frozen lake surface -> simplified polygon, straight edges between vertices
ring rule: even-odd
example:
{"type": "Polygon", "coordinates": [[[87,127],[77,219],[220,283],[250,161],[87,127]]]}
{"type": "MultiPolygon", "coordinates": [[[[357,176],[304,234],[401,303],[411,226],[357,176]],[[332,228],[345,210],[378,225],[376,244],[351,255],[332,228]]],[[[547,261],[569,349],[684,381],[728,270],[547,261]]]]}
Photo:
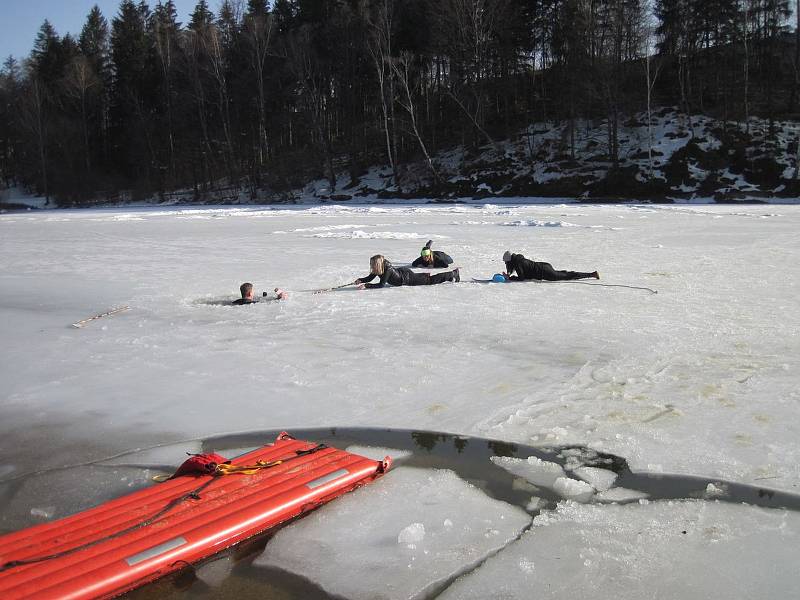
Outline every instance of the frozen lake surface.
{"type": "MultiPolygon", "coordinates": [[[[800,388],[800,206],[381,205],[351,206],[53,211],[0,215],[0,530],[11,530],[66,514],[144,484],[155,469],[175,465],[204,438],[236,432],[324,427],[385,427],[452,432],[535,446],[579,445],[624,457],[634,471],[691,475],[800,494],[800,388]],[[564,269],[600,272],[602,280],[579,283],[462,284],[360,291],[350,289],[315,295],[300,290],[343,284],[367,273],[369,256],[381,252],[397,265],[411,262],[427,239],[453,256],[465,281],[499,272],[507,248],[564,269]],[[279,286],[291,292],[290,300],[243,307],[223,306],[247,280],[260,292],[279,286]],[[159,449],[127,456],[111,469],[92,469],[89,464],[130,450],[159,445],[159,449]],[[75,329],[69,324],[122,304],[131,309],[75,329]],[[659,294],[604,284],[650,287],[659,294]]],[[[490,544],[462,535],[485,506],[499,518],[504,512],[443,470],[365,488],[319,511],[319,522],[344,514],[340,526],[358,527],[357,506],[384,506],[388,516],[367,521],[350,548],[336,546],[344,570],[376,543],[393,557],[402,532],[424,553],[429,581],[391,586],[386,598],[423,597],[432,590],[449,598],[489,597],[493,588],[512,598],[575,595],[686,598],[692,589],[724,591],[727,597],[791,597],[800,579],[798,512],[702,500],[607,504],[622,493],[608,474],[591,471],[555,473],[549,485],[567,500],[538,514],[536,483],[529,480],[533,519],[522,534],[517,522],[490,544]],[[471,508],[437,506],[436,523],[427,526],[401,490],[418,490],[422,479],[439,491],[470,497],[471,508]],[[681,586],[671,587],[675,573],[654,565],[672,560],[682,573],[681,586]],[[441,591],[442,577],[462,573],[462,577],[441,591]]],[[[282,544],[321,539],[326,529],[309,520],[281,531],[282,544]]],[[[357,591],[300,567],[317,586],[346,597],[368,597],[374,582],[357,591]]],[[[295,560],[271,542],[263,562],[285,566],[295,560]]],[[[531,466],[523,460],[505,467],[523,480],[531,466]]]]}

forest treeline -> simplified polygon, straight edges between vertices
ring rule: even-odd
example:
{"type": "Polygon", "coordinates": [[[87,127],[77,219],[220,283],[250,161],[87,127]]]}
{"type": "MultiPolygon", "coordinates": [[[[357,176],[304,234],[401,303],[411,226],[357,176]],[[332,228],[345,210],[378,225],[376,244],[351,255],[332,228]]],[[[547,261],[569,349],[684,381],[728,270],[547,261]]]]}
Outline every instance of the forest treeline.
{"type": "Polygon", "coordinates": [[[93,198],[138,199],[190,188],[200,200],[211,190],[257,198],[298,188],[314,176],[328,178],[332,190],[344,172],[355,178],[369,165],[387,164],[400,190],[410,163],[425,165],[432,187],[439,181],[436,152],[460,143],[474,148],[512,137],[533,121],[555,120],[572,125],[587,118],[603,121],[607,131],[606,154],[611,170],[619,164],[619,127],[632,115],[670,104],[686,114],[703,113],[724,122],[758,115],[768,121],[797,114],[800,90],[800,49],[795,4],[785,0],[502,0],[225,0],[215,5],[199,0],[187,24],[179,22],[172,0],[150,6],[144,1],[123,0],[110,20],[93,7],[79,35],[60,35],[47,20],[41,25],[30,56],[20,62],[9,56],[0,70],[0,176],[5,187],[20,186],[65,205],[91,202],[93,198]]]}

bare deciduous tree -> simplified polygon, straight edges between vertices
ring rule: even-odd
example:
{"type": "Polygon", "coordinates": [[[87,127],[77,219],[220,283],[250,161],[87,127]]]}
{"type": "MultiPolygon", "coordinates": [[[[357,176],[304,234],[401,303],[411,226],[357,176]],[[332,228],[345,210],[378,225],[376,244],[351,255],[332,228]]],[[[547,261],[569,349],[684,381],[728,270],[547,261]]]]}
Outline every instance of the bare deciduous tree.
{"type": "Polygon", "coordinates": [[[91,155],[89,137],[88,98],[91,91],[99,87],[100,83],[89,62],[84,56],[77,56],[70,63],[64,82],[64,86],[67,96],[75,100],[79,105],[83,137],[84,157],[84,163],[86,174],[91,171],[91,155]]]}
{"type": "Polygon", "coordinates": [[[392,172],[395,185],[401,185],[398,171],[397,136],[394,111],[395,95],[395,87],[391,65],[393,38],[394,0],[377,0],[372,10],[366,5],[362,5],[362,13],[365,17],[368,27],[367,49],[373,64],[378,84],[387,156],[392,172]]]}
{"type": "Polygon", "coordinates": [[[401,93],[399,103],[409,115],[412,131],[425,157],[428,166],[430,170],[437,182],[441,182],[441,179],[426,146],[419,127],[414,97],[411,87],[412,86],[410,68],[413,61],[413,56],[409,53],[402,53],[401,56],[392,61],[392,67],[400,87],[401,93]]]}
{"type": "Polygon", "coordinates": [[[327,105],[330,101],[329,92],[331,85],[328,77],[322,71],[320,58],[315,56],[312,49],[312,43],[308,27],[303,27],[293,36],[289,40],[287,46],[290,67],[300,86],[305,106],[324,157],[324,169],[332,193],[336,188],[336,177],[333,161],[333,154],[328,126],[325,120],[327,105]]]}
{"type": "Polygon", "coordinates": [[[41,192],[49,204],[50,196],[48,183],[47,134],[46,102],[47,90],[37,76],[31,76],[23,91],[20,107],[21,112],[20,116],[23,127],[31,133],[35,140],[39,162],[39,168],[41,192]]]}
{"type": "Polygon", "coordinates": [[[243,31],[248,50],[248,59],[254,75],[257,95],[258,131],[257,154],[259,171],[265,166],[268,150],[268,142],[266,120],[266,100],[265,77],[266,60],[269,54],[271,44],[273,20],[271,14],[248,15],[245,19],[243,31]]]}

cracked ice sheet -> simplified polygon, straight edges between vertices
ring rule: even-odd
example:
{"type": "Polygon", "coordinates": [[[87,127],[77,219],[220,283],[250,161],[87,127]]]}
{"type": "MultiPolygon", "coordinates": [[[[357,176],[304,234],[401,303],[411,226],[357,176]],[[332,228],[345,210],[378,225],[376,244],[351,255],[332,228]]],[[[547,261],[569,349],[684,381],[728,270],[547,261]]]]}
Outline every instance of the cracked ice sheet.
{"type": "Polygon", "coordinates": [[[367,446],[352,445],[347,447],[345,451],[375,460],[382,460],[388,456],[395,462],[399,460],[407,458],[413,454],[413,453],[409,451],[390,448],[367,446]]]}
{"type": "Polygon", "coordinates": [[[563,502],[556,511],[535,517],[533,528],[519,540],[488,561],[477,571],[461,578],[440,596],[440,600],[482,600],[489,598],[508,600],[539,598],[613,598],[617,600],[711,598],[739,599],[796,597],[798,574],[797,546],[800,541],[800,513],[715,502],[682,501],[600,506],[563,502]]]}
{"type": "Polygon", "coordinates": [[[303,576],[318,584],[328,592],[351,600],[381,598],[424,598],[457,575],[466,572],[517,537],[531,521],[530,516],[519,508],[493,499],[447,470],[430,470],[402,467],[392,471],[375,483],[337,500],[280,531],[254,563],[258,566],[277,567],[303,576]]]}
{"type": "Polygon", "coordinates": [[[127,465],[148,466],[154,468],[172,466],[176,468],[187,459],[189,453],[199,453],[203,451],[200,441],[187,441],[182,443],[161,445],[136,451],[127,452],[122,455],[101,462],[106,465],[127,465]]]}
{"type": "Polygon", "coordinates": [[[148,469],[120,466],[88,465],[22,478],[18,481],[0,481],[0,530],[15,530],[21,522],[30,525],[65,517],[90,508],[102,502],[116,498],[152,484],[151,477],[157,473],[148,469]]]}
{"type": "MultiPolygon", "coordinates": [[[[800,474],[797,413],[800,364],[800,314],[797,287],[800,276],[800,206],[639,206],[386,205],[382,207],[330,206],[286,209],[193,209],[54,211],[0,215],[0,336],[7,350],[0,361],[0,432],[3,479],[42,468],[96,460],[133,448],[253,429],[341,426],[386,427],[457,432],[513,442],[557,445],[582,444],[624,456],[633,469],[682,473],[758,483],[796,493],[800,474]],[[341,283],[366,274],[369,256],[379,251],[399,264],[418,256],[419,240],[368,240],[306,237],[293,229],[354,224],[373,230],[449,236],[436,244],[463,265],[462,278],[491,275],[502,268],[501,253],[508,248],[547,260],[557,268],[600,269],[602,283],[647,285],[660,293],[579,284],[445,285],[316,295],[293,293],[287,303],[263,303],[244,310],[201,303],[210,298],[235,298],[241,281],[252,280],[260,291],[279,285],[291,291],[341,283]],[[453,220],[499,222],[516,220],[567,221],[582,228],[452,226],[453,220]],[[133,309],[77,330],[68,324],[123,303],[133,309]],[[398,385],[369,385],[376,373],[413,372],[398,385]],[[225,217],[192,221],[178,218],[189,213],[225,217]],[[292,231],[279,242],[268,231],[292,231]],[[144,217],[145,221],[115,218],[130,214],[144,217]]],[[[39,486],[30,506],[59,505],[61,489],[39,486]]]]}

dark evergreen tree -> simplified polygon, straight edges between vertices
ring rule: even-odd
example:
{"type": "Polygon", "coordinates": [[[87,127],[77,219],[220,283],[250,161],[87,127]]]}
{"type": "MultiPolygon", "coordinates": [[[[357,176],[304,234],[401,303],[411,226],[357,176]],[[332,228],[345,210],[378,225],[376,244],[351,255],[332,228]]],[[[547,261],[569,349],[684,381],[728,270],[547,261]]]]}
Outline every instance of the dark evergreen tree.
{"type": "Polygon", "coordinates": [[[256,128],[251,132],[252,152],[253,156],[250,165],[251,196],[255,197],[257,188],[261,186],[261,178],[269,156],[270,148],[268,143],[267,120],[267,97],[268,60],[272,42],[272,18],[266,0],[248,0],[242,31],[242,50],[249,69],[252,85],[253,115],[256,128]]]}
{"type": "Polygon", "coordinates": [[[102,165],[103,169],[108,169],[108,124],[109,96],[112,80],[110,56],[108,23],[96,4],[90,11],[80,34],[79,43],[81,54],[85,59],[88,73],[81,73],[80,66],[75,71],[78,83],[85,83],[84,90],[87,94],[85,111],[86,129],[86,144],[88,148],[88,165],[102,165]]]}
{"type": "Polygon", "coordinates": [[[8,56],[0,69],[0,186],[8,188],[17,184],[20,173],[20,167],[18,159],[20,151],[19,126],[17,115],[19,114],[19,107],[18,103],[22,74],[18,63],[13,56],[8,56]]]}
{"type": "Polygon", "coordinates": [[[193,31],[201,31],[205,30],[213,24],[214,20],[214,13],[210,10],[206,0],[199,0],[191,15],[188,28],[193,31]]]}
{"type": "Polygon", "coordinates": [[[60,50],[60,39],[54,28],[46,18],[38,31],[30,57],[31,65],[37,76],[44,81],[53,82],[59,78],[63,69],[62,56],[60,50]]]}
{"type": "Polygon", "coordinates": [[[184,75],[189,84],[185,89],[183,96],[188,96],[190,101],[181,105],[194,108],[184,111],[183,137],[188,139],[185,148],[196,148],[195,152],[181,152],[184,157],[189,154],[189,170],[192,174],[193,184],[198,193],[207,190],[214,185],[214,180],[217,175],[216,156],[212,141],[215,133],[211,126],[215,117],[207,97],[213,97],[214,82],[212,58],[210,54],[215,33],[214,28],[214,17],[205,0],[200,0],[192,13],[187,31],[184,36],[183,51],[186,67],[184,75]]]}
{"type": "Polygon", "coordinates": [[[180,86],[178,67],[182,60],[182,49],[179,43],[179,32],[181,25],[177,20],[177,12],[173,0],[168,0],[163,3],[159,0],[148,22],[152,52],[151,56],[154,63],[152,70],[157,73],[155,92],[151,99],[156,108],[158,137],[157,146],[161,165],[167,165],[168,178],[162,183],[162,192],[175,186],[178,178],[177,151],[177,132],[179,116],[176,112],[177,91],[180,86]]]}
{"type": "Polygon", "coordinates": [[[150,12],[145,3],[136,4],[131,0],[122,0],[118,16],[112,20],[111,49],[114,76],[110,96],[110,110],[111,154],[115,169],[122,177],[122,186],[135,185],[141,193],[152,188],[154,170],[159,168],[152,137],[153,130],[150,115],[151,106],[149,100],[155,92],[152,85],[153,75],[148,69],[150,65],[150,47],[145,24],[150,12]]]}

